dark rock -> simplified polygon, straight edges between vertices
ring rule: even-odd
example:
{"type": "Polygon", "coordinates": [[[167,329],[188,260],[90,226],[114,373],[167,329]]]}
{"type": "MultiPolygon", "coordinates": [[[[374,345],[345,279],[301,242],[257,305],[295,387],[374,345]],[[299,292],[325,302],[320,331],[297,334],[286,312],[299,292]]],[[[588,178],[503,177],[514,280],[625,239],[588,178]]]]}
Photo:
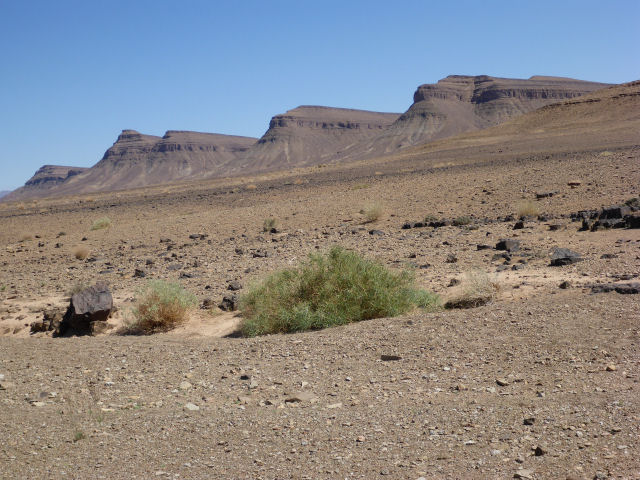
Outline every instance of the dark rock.
{"type": "Polygon", "coordinates": [[[241,284],[237,281],[233,281],[229,283],[227,289],[231,291],[237,291],[243,288],[241,284]]]}
{"type": "Polygon", "coordinates": [[[639,229],[640,227],[640,215],[627,215],[626,217],[625,215],[625,221],[628,229],[639,229]]]}
{"type": "Polygon", "coordinates": [[[145,265],[149,266],[153,266],[155,263],[153,259],[146,259],[145,264],[145,265]]]}
{"type": "Polygon", "coordinates": [[[402,359],[402,357],[398,355],[394,355],[382,354],[380,358],[383,361],[397,361],[402,359]]]}
{"type": "Polygon", "coordinates": [[[607,253],[609,254],[602,254],[600,258],[603,259],[612,259],[617,258],[617,255],[607,253]]]}
{"type": "Polygon", "coordinates": [[[496,250],[502,250],[510,252],[514,252],[520,250],[520,241],[512,239],[502,239],[495,245],[496,250]]]}
{"type": "Polygon", "coordinates": [[[457,263],[458,261],[458,259],[456,255],[454,254],[449,254],[446,259],[445,262],[448,263],[457,263]]]}
{"type": "Polygon", "coordinates": [[[233,295],[229,296],[224,296],[222,302],[218,305],[221,310],[226,311],[233,311],[237,310],[238,299],[236,295],[233,295]]]}
{"type": "Polygon", "coordinates": [[[183,279],[187,279],[196,278],[197,275],[192,273],[185,272],[181,272],[179,276],[179,278],[183,279]]]}
{"type": "Polygon", "coordinates": [[[110,291],[105,283],[99,283],[73,295],[70,300],[70,304],[64,316],[60,326],[60,333],[85,334],[91,334],[97,327],[92,326],[92,322],[106,322],[113,308],[113,299],[110,291]]]}
{"type": "Polygon", "coordinates": [[[175,271],[179,270],[183,268],[183,265],[179,263],[175,263],[170,265],[167,267],[167,270],[171,271],[175,271]]]}
{"type": "Polygon", "coordinates": [[[508,253],[502,253],[498,254],[494,254],[492,257],[492,261],[495,261],[503,259],[508,262],[510,262],[512,258],[508,253]]]}
{"type": "Polygon", "coordinates": [[[542,193],[536,193],[536,198],[539,199],[551,197],[556,193],[554,192],[544,192],[542,193]]]}
{"type": "Polygon", "coordinates": [[[612,206],[603,209],[599,216],[599,220],[610,219],[622,219],[626,215],[631,214],[631,209],[627,206],[612,206]]]}
{"type": "Polygon", "coordinates": [[[371,235],[381,236],[384,235],[384,231],[383,233],[382,231],[373,229],[374,230],[369,230],[368,234],[369,233],[371,235]]]}
{"type": "Polygon", "coordinates": [[[269,252],[265,250],[258,250],[253,253],[253,257],[256,258],[265,258],[269,257],[269,252]]]}
{"type": "Polygon", "coordinates": [[[190,236],[189,234],[189,239],[196,240],[203,240],[207,238],[209,236],[206,234],[191,234],[190,236]]]}
{"type": "Polygon", "coordinates": [[[535,422],[535,418],[533,417],[529,417],[524,419],[523,424],[529,426],[533,425],[535,422]]]}
{"type": "Polygon", "coordinates": [[[501,272],[506,270],[508,269],[508,265],[501,265],[496,268],[497,273],[498,272],[501,272]]]}
{"type": "Polygon", "coordinates": [[[235,249],[235,253],[238,255],[243,255],[244,253],[244,249],[240,247],[236,247],[235,249]]]}
{"type": "Polygon", "coordinates": [[[620,294],[639,294],[640,292],[640,283],[638,282],[631,282],[633,283],[621,284],[615,286],[615,291],[620,294]]]}
{"type": "Polygon", "coordinates": [[[478,244],[477,246],[477,250],[479,251],[484,250],[491,249],[490,245],[482,244],[478,244]]]}
{"type": "Polygon", "coordinates": [[[458,285],[461,283],[459,279],[455,278],[452,278],[449,283],[448,286],[451,287],[458,285]]]}
{"type": "Polygon", "coordinates": [[[539,445],[534,449],[534,455],[537,456],[542,456],[548,452],[543,447],[539,445]]]}
{"type": "Polygon", "coordinates": [[[514,230],[523,229],[524,227],[524,221],[519,221],[515,223],[513,227],[514,230]]]}
{"type": "Polygon", "coordinates": [[[146,277],[146,273],[144,269],[140,269],[136,268],[133,276],[136,278],[142,278],[146,277]]]}
{"type": "Polygon", "coordinates": [[[414,228],[415,224],[414,222],[407,222],[402,225],[401,229],[410,229],[414,228]]]}
{"type": "Polygon", "coordinates": [[[578,253],[570,250],[566,248],[555,248],[552,254],[550,266],[564,266],[574,264],[578,262],[583,260],[582,256],[578,253]]]}
{"type": "Polygon", "coordinates": [[[515,271],[517,270],[521,270],[525,268],[525,265],[523,264],[515,264],[517,265],[513,265],[511,269],[515,271]]]}
{"type": "Polygon", "coordinates": [[[43,313],[43,319],[32,323],[30,326],[32,333],[41,332],[52,332],[56,335],[60,333],[60,326],[62,322],[63,318],[63,311],[59,309],[51,309],[53,310],[48,310],[43,313]]]}
{"type": "Polygon", "coordinates": [[[552,231],[557,231],[561,229],[562,225],[558,224],[550,224],[549,226],[549,230],[552,231]]]}
{"type": "Polygon", "coordinates": [[[547,214],[541,214],[537,216],[537,220],[541,222],[546,222],[550,220],[551,220],[552,216],[547,214]]]}
{"type": "Polygon", "coordinates": [[[201,303],[200,308],[205,310],[209,310],[214,308],[215,306],[215,302],[210,298],[205,298],[201,303]]]}
{"type": "Polygon", "coordinates": [[[571,283],[568,281],[564,281],[560,283],[559,286],[560,289],[567,289],[571,287],[571,283]]]}

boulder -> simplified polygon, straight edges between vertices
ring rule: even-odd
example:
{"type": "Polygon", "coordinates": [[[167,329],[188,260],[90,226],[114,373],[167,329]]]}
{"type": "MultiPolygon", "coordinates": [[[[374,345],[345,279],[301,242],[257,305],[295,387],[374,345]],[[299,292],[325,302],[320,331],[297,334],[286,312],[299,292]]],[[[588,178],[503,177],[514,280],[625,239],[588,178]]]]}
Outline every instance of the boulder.
{"type": "Polygon", "coordinates": [[[94,334],[102,331],[102,326],[94,324],[97,322],[105,323],[113,309],[113,299],[106,283],[100,282],[71,296],[70,304],[62,320],[60,327],[60,334],[94,334]]]}
{"type": "Polygon", "coordinates": [[[561,266],[570,265],[578,262],[583,260],[582,256],[578,253],[570,250],[566,248],[556,248],[553,252],[551,258],[550,266],[561,266]]]}
{"type": "Polygon", "coordinates": [[[36,321],[30,324],[31,333],[44,332],[53,332],[54,336],[60,333],[60,328],[63,318],[63,310],[54,309],[45,311],[43,315],[43,319],[36,321]]]}
{"type": "Polygon", "coordinates": [[[224,296],[222,301],[219,305],[219,308],[224,311],[233,311],[237,310],[238,303],[238,299],[236,295],[232,295],[230,296],[224,296]]]}
{"type": "Polygon", "coordinates": [[[500,239],[496,245],[496,250],[502,250],[510,252],[514,252],[520,249],[520,241],[512,239],[500,239]]]}

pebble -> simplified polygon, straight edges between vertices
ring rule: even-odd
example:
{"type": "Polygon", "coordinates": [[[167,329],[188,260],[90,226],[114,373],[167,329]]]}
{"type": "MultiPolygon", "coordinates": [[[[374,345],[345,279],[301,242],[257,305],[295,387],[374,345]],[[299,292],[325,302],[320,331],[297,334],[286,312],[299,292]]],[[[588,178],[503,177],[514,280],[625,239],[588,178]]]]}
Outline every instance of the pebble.
{"type": "Polygon", "coordinates": [[[496,378],[496,383],[500,386],[508,386],[509,384],[509,383],[506,379],[502,378],[498,378],[497,380],[496,378]]]}
{"type": "Polygon", "coordinates": [[[182,390],[188,390],[192,388],[192,384],[190,382],[184,381],[180,383],[179,388],[182,390]]]}
{"type": "Polygon", "coordinates": [[[612,364],[610,364],[606,366],[606,371],[611,372],[616,371],[617,369],[616,365],[612,364]]]}
{"type": "Polygon", "coordinates": [[[183,407],[187,410],[192,411],[196,411],[200,410],[200,407],[192,403],[188,403],[183,407]]]}

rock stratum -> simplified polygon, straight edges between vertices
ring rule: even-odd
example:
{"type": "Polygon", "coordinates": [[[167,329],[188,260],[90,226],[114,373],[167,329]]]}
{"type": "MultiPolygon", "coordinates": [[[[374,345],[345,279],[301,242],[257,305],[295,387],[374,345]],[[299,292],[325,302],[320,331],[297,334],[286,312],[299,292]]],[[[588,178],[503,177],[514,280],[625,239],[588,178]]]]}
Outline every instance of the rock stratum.
{"type": "Polygon", "coordinates": [[[528,79],[511,79],[486,76],[469,76],[453,75],[432,84],[420,85],[414,94],[413,103],[404,114],[386,113],[317,106],[300,106],[272,118],[268,130],[260,139],[207,133],[170,130],[162,137],[145,135],[133,130],[124,130],[98,163],[89,169],[44,166],[24,186],[4,198],[10,200],[127,189],[199,179],[251,174],[331,163],[340,163],[388,155],[410,147],[498,125],[545,106],[569,101],[611,85],[557,77],[534,76],[528,79]]]}

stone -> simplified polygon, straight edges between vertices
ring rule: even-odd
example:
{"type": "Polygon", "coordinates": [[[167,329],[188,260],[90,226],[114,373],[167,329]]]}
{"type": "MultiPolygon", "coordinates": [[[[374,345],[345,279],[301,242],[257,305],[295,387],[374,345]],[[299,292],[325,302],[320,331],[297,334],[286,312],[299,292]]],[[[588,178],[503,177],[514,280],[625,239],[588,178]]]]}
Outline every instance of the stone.
{"type": "Polygon", "coordinates": [[[218,305],[221,310],[226,311],[236,311],[237,309],[238,299],[236,295],[233,295],[229,296],[224,296],[222,302],[218,305]]]}
{"type": "Polygon", "coordinates": [[[142,278],[146,277],[146,271],[143,269],[136,268],[134,271],[134,278],[142,278]]]}
{"type": "Polygon", "coordinates": [[[92,326],[92,322],[106,322],[113,308],[113,299],[106,283],[99,283],[72,295],[69,306],[62,320],[60,327],[60,334],[72,333],[73,334],[92,334],[96,327],[92,326]]]}
{"type": "Polygon", "coordinates": [[[382,354],[380,358],[383,361],[397,361],[402,359],[402,357],[398,355],[388,354],[382,354]]]}
{"type": "Polygon", "coordinates": [[[179,388],[182,390],[188,390],[192,388],[192,384],[190,382],[184,381],[180,383],[179,388]]]}
{"type": "Polygon", "coordinates": [[[496,383],[500,386],[508,386],[509,384],[509,383],[506,379],[502,378],[498,378],[497,380],[496,378],[496,383]]]}
{"type": "Polygon", "coordinates": [[[503,250],[509,252],[514,252],[520,250],[520,241],[512,239],[500,239],[495,246],[496,250],[503,250]]]}
{"type": "Polygon", "coordinates": [[[599,219],[622,219],[626,215],[631,214],[631,209],[627,206],[612,206],[610,207],[604,208],[600,214],[599,219]]]}
{"type": "Polygon", "coordinates": [[[617,370],[617,368],[615,364],[610,364],[606,366],[606,371],[611,372],[613,372],[617,370]]]}
{"type": "Polygon", "coordinates": [[[571,283],[568,281],[564,281],[560,283],[559,286],[560,289],[567,289],[571,287],[571,283]]]}
{"type": "Polygon", "coordinates": [[[539,445],[535,447],[534,452],[534,456],[542,456],[546,454],[547,452],[547,450],[543,447],[540,445],[539,445]]]}
{"type": "Polygon", "coordinates": [[[523,424],[529,426],[533,425],[535,422],[535,418],[533,417],[528,417],[523,420],[523,424]]]}
{"type": "Polygon", "coordinates": [[[200,308],[205,310],[209,310],[214,308],[215,307],[215,303],[213,299],[209,298],[205,298],[201,303],[200,308]]]}
{"type": "Polygon", "coordinates": [[[237,291],[243,288],[240,282],[237,281],[233,281],[229,283],[227,289],[231,291],[237,291]]]}
{"type": "Polygon", "coordinates": [[[550,266],[564,266],[574,264],[578,262],[583,260],[582,256],[578,253],[570,250],[566,248],[555,248],[552,254],[550,266]]]}
{"type": "Polygon", "coordinates": [[[285,400],[285,403],[294,403],[309,402],[313,402],[317,401],[317,397],[313,393],[309,392],[298,392],[288,396],[285,400]]]}
{"type": "Polygon", "coordinates": [[[52,332],[56,335],[60,333],[60,326],[62,322],[63,316],[63,311],[59,309],[52,309],[44,312],[43,315],[43,319],[31,323],[30,328],[32,333],[41,332],[52,332]]]}
{"type": "Polygon", "coordinates": [[[199,411],[200,409],[200,407],[192,403],[188,403],[184,405],[184,409],[190,411],[199,411]]]}
{"type": "Polygon", "coordinates": [[[446,259],[445,262],[448,263],[457,263],[458,261],[458,259],[456,255],[454,254],[449,254],[446,259]]]}
{"type": "Polygon", "coordinates": [[[524,221],[519,221],[515,223],[513,227],[513,230],[523,229],[524,227],[524,221]]]}
{"type": "Polygon", "coordinates": [[[372,229],[374,230],[370,230],[369,233],[371,235],[377,236],[381,236],[385,233],[380,230],[372,229]]]}
{"type": "Polygon", "coordinates": [[[520,469],[514,474],[513,478],[520,479],[531,479],[533,478],[533,474],[532,470],[526,469],[520,469]]]}

